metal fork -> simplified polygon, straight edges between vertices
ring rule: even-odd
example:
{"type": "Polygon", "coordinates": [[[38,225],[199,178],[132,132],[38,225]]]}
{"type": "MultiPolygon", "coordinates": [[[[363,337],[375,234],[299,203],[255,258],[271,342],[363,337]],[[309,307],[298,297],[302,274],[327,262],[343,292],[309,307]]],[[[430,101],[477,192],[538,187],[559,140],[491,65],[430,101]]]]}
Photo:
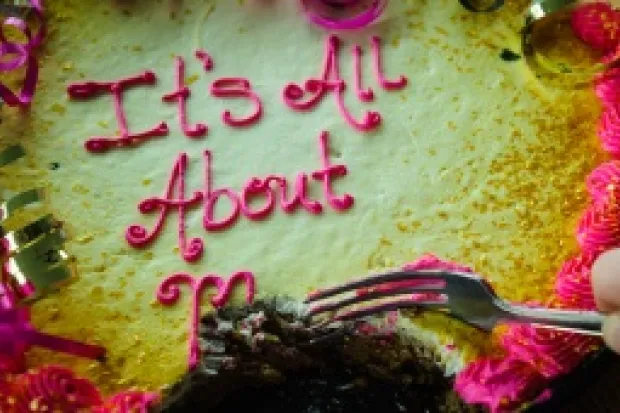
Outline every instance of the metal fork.
{"type": "Polygon", "coordinates": [[[490,285],[478,274],[432,270],[413,271],[399,270],[369,277],[311,293],[304,302],[311,304],[307,312],[310,317],[329,312],[335,312],[333,319],[342,321],[356,319],[388,311],[409,308],[425,310],[439,311],[485,331],[491,331],[496,325],[504,323],[524,323],[557,330],[562,330],[600,337],[604,315],[595,311],[582,311],[536,308],[511,304],[497,296],[490,285]],[[335,301],[327,301],[326,299],[348,293],[353,294],[335,301]]]}

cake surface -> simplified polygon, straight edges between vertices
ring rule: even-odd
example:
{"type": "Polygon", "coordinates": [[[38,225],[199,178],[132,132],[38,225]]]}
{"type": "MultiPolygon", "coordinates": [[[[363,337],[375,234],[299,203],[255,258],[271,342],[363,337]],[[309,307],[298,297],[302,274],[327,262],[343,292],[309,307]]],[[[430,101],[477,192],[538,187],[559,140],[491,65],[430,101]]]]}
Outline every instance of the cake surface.
{"type": "MultiPolygon", "coordinates": [[[[381,125],[367,133],[354,128],[338,108],[335,91],[329,91],[313,109],[295,111],[283,101],[285,86],[320,77],[331,34],[305,21],[297,2],[186,0],[172,18],[167,2],[64,0],[47,4],[48,38],[41,50],[41,74],[35,100],[29,112],[3,107],[0,140],[3,147],[18,143],[25,147],[31,161],[0,170],[0,185],[8,195],[37,185],[46,188],[49,210],[61,221],[68,237],[67,250],[77,258],[77,279],[33,305],[33,323],[43,331],[101,345],[108,350],[105,364],[34,349],[27,358],[32,366],[53,362],[69,365],[110,393],[131,387],[155,391],[176,381],[187,369],[187,343],[191,289],[185,284],[175,305],[164,305],[155,298],[160,283],[175,272],[201,277],[211,273],[227,279],[241,270],[255,275],[257,297],[290,296],[300,300],[312,290],[409,262],[427,253],[469,265],[486,277],[504,299],[543,302],[552,294],[556,271],[577,249],[572,230],[586,203],[584,178],[602,159],[593,136],[600,111],[592,91],[551,89],[539,82],[522,60],[502,60],[502,49],[519,50],[519,31],[525,2],[510,2],[494,15],[469,14],[455,1],[391,1],[381,21],[361,31],[336,34],[341,78],[346,84],[344,104],[357,121],[369,110],[381,114],[381,125]],[[186,208],[186,246],[179,245],[179,211],[172,207],[159,234],[145,246],[130,245],[125,234],[133,224],[153,230],[159,212],[141,213],[138,206],[143,200],[164,195],[172,175],[174,197],[178,197],[182,161],[186,158],[185,199],[200,191],[228,188],[240,198],[250,177],[284,176],[292,192],[301,173],[307,174],[307,198],[321,204],[322,211],[302,206],[288,212],[281,206],[281,192],[273,182],[274,208],[263,218],[243,212],[227,226],[203,228],[209,204],[199,200],[186,208]],[[147,70],[157,77],[123,91],[123,107],[132,134],[166,122],[169,133],[97,154],[84,146],[92,136],[116,136],[119,126],[109,91],[84,99],[69,94],[90,82],[111,82],[141,75],[147,70]],[[162,102],[162,96],[173,92],[180,57],[185,65],[185,83],[191,92],[187,105],[188,125],[207,124],[205,136],[186,136],[180,124],[176,100],[162,102]],[[372,36],[378,37],[385,76],[393,81],[404,75],[409,81],[392,91],[381,87],[373,70],[372,36]],[[355,94],[354,45],[362,46],[362,84],[374,89],[374,103],[363,103],[355,94]],[[247,125],[230,126],[221,119],[226,109],[239,119],[253,112],[258,98],[263,113],[247,125]],[[243,89],[234,98],[213,96],[213,81],[234,79],[222,89],[243,89]],[[347,173],[333,174],[329,192],[319,173],[329,165],[346,165],[347,173]],[[190,239],[201,238],[204,250],[200,258],[190,250],[190,239]],[[196,57],[196,51],[205,51],[212,59],[212,67],[196,57]],[[251,83],[252,97],[237,83],[242,77],[251,83]]],[[[474,357],[494,351],[489,336],[434,314],[416,316],[410,324],[423,344],[436,348],[445,368],[452,374],[474,357]]],[[[220,197],[209,222],[221,221],[231,210],[230,198],[220,197]]],[[[261,196],[246,205],[256,213],[265,203],[261,196]]],[[[246,286],[239,285],[234,300],[242,302],[246,286]]],[[[209,288],[203,298],[202,313],[209,311],[209,288]]]]}

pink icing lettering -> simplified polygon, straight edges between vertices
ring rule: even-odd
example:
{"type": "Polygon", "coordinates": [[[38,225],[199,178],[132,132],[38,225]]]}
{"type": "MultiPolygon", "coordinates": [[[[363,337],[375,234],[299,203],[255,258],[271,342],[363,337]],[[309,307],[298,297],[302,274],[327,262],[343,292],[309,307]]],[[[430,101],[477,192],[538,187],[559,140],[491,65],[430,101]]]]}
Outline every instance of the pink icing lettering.
{"type": "Polygon", "coordinates": [[[329,160],[328,145],[329,134],[327,131],[323,131],[319,138],[319,149],[322,161],[323,169],[312,173],[312,177],[316,180],[323,181],[323,188],[326,201],[337,211],[343,211],[352,207],[354,203],[354,199],[350,194],[345,194],[341,197],[338,197],[334,194],[332,186],[332,181],[334,178],[346,176],[348,172],[346,166],[341,164],[337,165],[331,165],[329,160]]]}
{"type": "Polygon", "coordinates": [[[269,179],[263,180],[256,178],[251,178],[244,187],[242,191],[240,199],[242,212],[249,220],[261,220],[270,215],[273,210],[275,205],[275,201],[273,192],[269,186],[269,179]],[[261,196],[261,195],[265,197],[265,203],[263,207],[258,210],[253,211],[250,206],[250,198],[261,196]]]}
{"type": "Polygon", "coordinates": [[[113,137],[100,137],[96,136],[88,139],[85,144],[85,148],[90,152],[99,153],[105,152],[111,149],[133,146],[153,137],[159,137],[168,135],[169,131],[167,124],[163,122],[148,130],[136,133],[130,133],[125,111],[123,107],[123,92],[128,88],[141,85],[154,85],[157,79],[155,73],[151,71],[146,71],[138,75],[113,82],[96,82],[74,83],[69,85],[67,91],[69,96],[74,99],[85,99],[94,97],[103,93],[111,93],[113,96],[113,100],[116,117],[120,131],[120,135],[113,137]]]}
{"type": "Polygon", "coordinates": [[[179,244],[181,256],[188,262],[195,262],[201,257],[204,249],[204,242],[199,238],[190,239],[189,246],[186,240],[186,233],[185,218],[186,208],[200,202],[203,194],[196,191],[190,199],[185,199],[185,178],[188,160],[187,154],[181,153],[177,159],[172,170],[167,188],[162,198],[156,197],[147,199],[141,202],[138,207],[139,211],[143,214],[147,214],[159,209],[159,216],[155,224],[153,231],[149,233],[147,229],[143,226],[135,224],[128,227],[125,235],[126,239],[130,245],[137,248],[146,246],[152,242],[159,234],[164,225],[166,219],[171,210],[177,209],[179,214],[178,223],[179,244]],[[178,186],[178,198],[174,199],[174,193],[175,185],[178,186]]]}
{"type": "Polygon", "coordinates": [[[224,188],[213,191],[212,156],[210,151],[204,151],[205,165],[205,180],[206,184],[204,212],[203,219],[203,225],[206,231],[217,231],[222,230],[234,224],[237,220],[241,211],[241,204],[238,196],[232,189],[224,188]],[[231,204],[232,208],[228,216],[218,221],[214,218],[215,212],[215,208],[221,196],[227,197],[231,204]]]}
{"type": "Polygon", "coordinates": [[[373,51],[374,59],[374,67],[378,82],[383,89],[388,90],[398,90],[402,89],[408,85],[408,79],[403,74],[396,80],[390,80],[386,79],[383,68],[382,64],[381,53],[381,39],[377,36],[373,36],[371,39],[371,46],[373,51]]]}
{"type": "Polygon", "coordinates": [[[162,101],[170,103],[177,103],[179,120],[180,125],[183,132],[186,136],[194,138],[201,137],[207,134],[208,128],[206,124],[202,123],[198,123],[194,126],[189,126],[187,118],[187,100],[191,93],[189,88],[185,84],[185,61],[180,57],[175,57],[176,72],[175,76],[176,90],[163,96],[162,101]]]}
{"type": "Polygon", "coordinates": [[[290,83],[285,86],[283,92],[283,99],[286,105],[290,108],[297,111],[305,111],[313,109],[323,98],[329,92],[334,92],[337,106],[341,114],[350,126],[360,131],[367,132],[375,129],[381,124],[381,117],[379,113],[370,111],[365,113],[362,120],[357,120],[346,106],[344,100],[344,93],[346,90],[346,83],[341,77],[339,65],[339,61],[340,39],[332,34],[326,39],[325,46],[325,52],[321,79],[311,78],[305,81],[303,87],[294,83],[290,83]],[[307,94],[311,94],[309,98],[305,98],[307,94]]]}
{"type": "MultiPolygon", "coordinates": [[[[195,192],[191,198],[185,199],[185,178],[188,161],[187,154],[181,153],[174,164],[164,196],[145,199],[138,206],[140,213],[147,214],[158,210],[159,214],[153,229],[149,232],[144,226],[136,224],[128,226],[125,236],[129,244],[137,248],[146,246],[155,240],[162,230],[168,214],[176,209],[179,213],[178,230],[181,255],[188,262],[195,262],[203,255],[204,243],[200,238],[195,238],[187,242],[186,237],[185,215],[188,208],[203,201],[203,227],[208,232],[220,231],[233,226],[242,214],[250,220],[257,221],[266,219],[274,211],[278,195],[281,209],[286,213],[293,213],[298,208],[302,208],[311,214],[321,214],[324,206],[319,202],[308,198],[308,175],[302,172],[298,173],[291,195],[288,181],[284,176],[268,175],[264,178],[251,177],[239,193],[228,187],[215,188],[213,180],[213,154],[207,150],[204,154],[205,167],[204,171],[205,187],[204,191],[195,192]],[[216,217],[217,206],[223,197],[229,201],[229,211],[222,217],[216,217]],[[264,202],[258,207],[252,204],[252,200],[259,197],[264,198],[264,202]]],[[[322,182],[325,201],[335,210],[341,212],[351,208],[355,200],[350,194],[336,195],[333,189],[334,179],[347,176],[347,167],[342,164],[332,165],[329,158],[328,144],[329,136],[328,132],[322,132],[318,139],[321,167],[310,174],[314,180],[322,182]]]]}
{"type": "Polygon", "coordinates": [[[214,81],[211,86],[211,95],[224,98],[233,97],[237,97],[246,98],[254,104],[255,108],[253,113],[243,118],[234,118],[229,110],[225,110],[222,115],[222,119],[225,124],[232,127],[244,127],[249,126],[257,122],[263,115],[262,103],[258,95],[253,91],[250,83],[247,79],[239,78],[221,78],[214,81]]]}
{"type": "Polygon", "coordinates": [[[361,46],[355,45],[353,49],[354,64],[355,88],[356,93],[359,99],[363,102],[370,102],[374,101],[375,96],[372,88],[368,88],[364,89],[362,85],[362,59],[363,51],[361,46]]]}
{"type": "Polygon", "coordinates": [[[214,286],[217,290],[216,296],[211,299],[211,303],[214,307],[219,308],[223,307],[229,299],[233,289],[237,284],[245,283],[246,287],[246,301],[249,305],[253,302],[255,293],[255,276],[250,272],[237,272],[231,276],[228,280],[224,280],[220,277],[216,275],[207,275],[201,278],[196,278],[186,273],[180,273],[174,274],[162,281],[158,288],[156,293],[158,301],[164,305],[170,306],[175,304],[180,299],[180,285],[185,284],[190,285],[191,291],[190,328],[188,342],[189,351],[188,360],[189,367],[192,371],[199,363],[201,351],[199,346],[198,333],[201,313],[200,310],[202,293],[210,286],[214,286]]]}
{"type": "Polygon", "coordinates": [[[312,214],[318,214],[322,213],[323,207],[319,202],[310,200],[307,197],[308,176],[304,173],[299,173],[296,180],[295,189],[295,194],[293,198],[289,200],[288,197],[288,182],[286,178],[281,176],[271,175],[267,178],[268,184],[275,183],[279,186],[281,195],[280,204],[283,211],[287,213],[292,213],[300,206],[308,212],[312,214]]]}
{"type": "Polygon", "coordinates": [[[195,52],[195,57],[203,64],[203,68],[205,71],[209,71],[213,70],[214,66],[214,61],[210,55],[205,51],[201,49],[200,49],[195,52]]]}

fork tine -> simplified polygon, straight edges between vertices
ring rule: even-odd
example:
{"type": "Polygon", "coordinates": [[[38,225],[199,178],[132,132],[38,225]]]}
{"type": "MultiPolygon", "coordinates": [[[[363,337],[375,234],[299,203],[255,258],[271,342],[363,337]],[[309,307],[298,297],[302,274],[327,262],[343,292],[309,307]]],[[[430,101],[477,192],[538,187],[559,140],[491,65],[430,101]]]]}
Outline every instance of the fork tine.
{"type": "Polygon", "coordinates": [[[343,293],[362,288],[374,286],[390,282],[417,280],[428,280],[429,282],[438,281],[446,281],[450,275],[443,271],[411,271],[399,270],[385,273],[364,278],[352,281],[333,287],[317,291],[310,293],[304,302],[307,304],[343,293]]]}
{"type": "Polygon", "coordinates": [[[307,315],[312,316],[325,312],[336,311],[348,306],[372,300],[389,297],[408,294],[423,293],[441,293],[445,291],[445,287],[439,287],[432,285],[423,285],[415,287],[405,287],[390,289],[384,289],[376,291],[372,291],[364,294],[357,295],[337,301],[312,306],[307,313],[307,315]]]}
{"type": "Polygon", "coordinates": [[[417,301],[410,299],[401,299],[376,305],[348,311],[334,316],[334,320],[339,321],[345,321],[358,319],[375,314],[409,308],[419,308],[435,310],[448,310],[447,301],[417,301]]]}

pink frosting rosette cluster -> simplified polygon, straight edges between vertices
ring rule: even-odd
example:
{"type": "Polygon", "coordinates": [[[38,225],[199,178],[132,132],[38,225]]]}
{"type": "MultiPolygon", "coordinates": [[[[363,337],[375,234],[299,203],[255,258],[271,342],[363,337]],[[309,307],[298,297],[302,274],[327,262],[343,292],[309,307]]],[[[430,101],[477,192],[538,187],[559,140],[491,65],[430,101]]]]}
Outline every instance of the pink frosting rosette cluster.
{"type": "Polygon", "coordinates": [[[620,13],[608,2],[601,1],[583,5],[579,7],[573,12],[572,19],[572,26],[577,36],[594,49],[603,53],[603,61],[608,62],[614,60],[618,53],[618,46],[620,42],[620,13]]]}
{"type": "MultiPolygon", "coordinates": [[[[455,386],[460,395],[469,403],[486,405],[493,413],[511,412],[525,402],[541,395],[549,395],[543,391],[552,379],[567,373],[572,369],[589,353],[598,347],[599,343],[596,339],[563,332],[556,332],[526,325],[512,325],[502,337],[503,357],[480,359],[467,366],[457,377],[455,386]]],[[[562,308],[596,309],[591,284],[591,269],[594,262],[601,253],[612,248],[620,247],[620,145],[620,69],[612,68],[598,78],[595,84],[595,91],[602,104],[602,112],[598,133],[602,147],[614,159],[599,166],[588,177],[586,183],[591,200],[578,223],[576,237],[581,250],[578,255],[566,261],[557,274],[554,297],[549,301],[562,308]]],[[[620,48],[620,14],[607,3],[599,2],[582,6],[574,11],[572,21],[574,29],[580,38],[605,55],[604,61],[609,61],[617,55],[620,48]]]]}
{"type": "MultiPolygon", "coordinates": [[[[75,413],[82,412],[105,413],[148,413],[150,407],[154,406],[158,399],[158,394],[134,391],[122,392],[105,400],[95,385],[87,380],[76,376],[71,370],[57,366],[46,366],[38,369],[22,372],[7,369],[0,371],[0,411],[5,413],[48,412],[68,412],[75,413]]],[[[0,367],[12,367],[0,360],[0,367]]]]}

